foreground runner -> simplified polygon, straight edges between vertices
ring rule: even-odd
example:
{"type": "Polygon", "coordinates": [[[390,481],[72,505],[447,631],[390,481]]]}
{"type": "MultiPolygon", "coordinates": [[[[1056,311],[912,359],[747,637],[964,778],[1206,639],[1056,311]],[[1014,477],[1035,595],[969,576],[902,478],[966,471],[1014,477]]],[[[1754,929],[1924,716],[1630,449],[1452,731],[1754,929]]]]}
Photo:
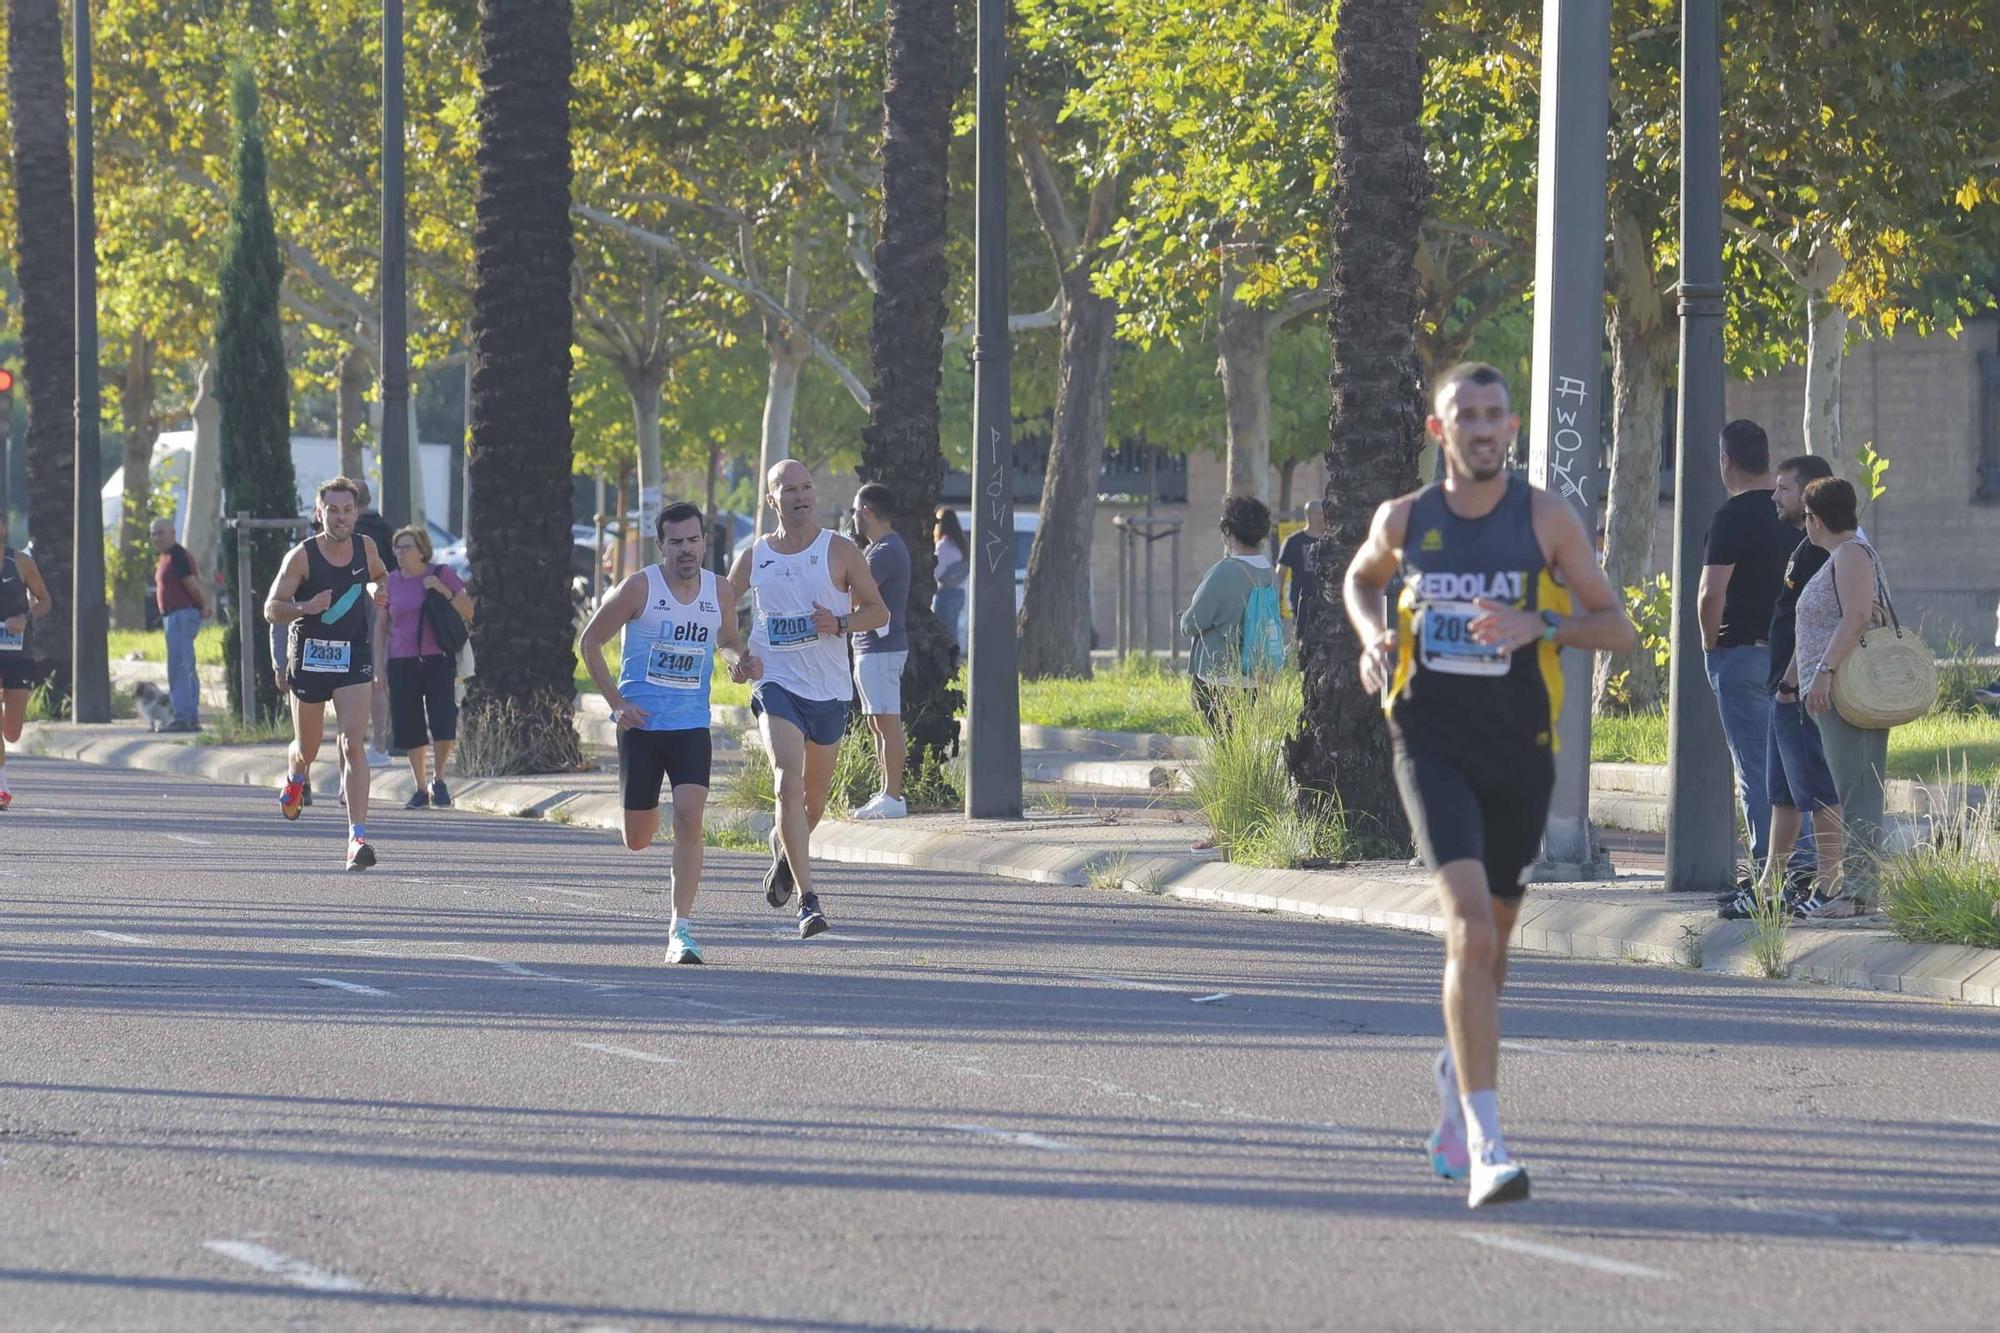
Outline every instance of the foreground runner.
{"type": "Polygon", "coordinates": [[[29,626],[47,615],[52,604],[35,560],[6,544],[7,524],[5,512],[0,510],[0,812],[10,808],[12,796],[6,769],[6,745],[18,743],[22,734],[31,691],[40,677],[29,647],[29,626]]]}
{"type": "Polygon", "coordinates": [[[296,737],[289,751],[289,776],[280,791],[281,812],[288,821],[299,818],[307,777],[323,738],[325,704],[334,703],[346,765],[342,780],[350,825],[346,865],[350,871],[366,870],[377,862],[365,828],[371,770],[365,751],[374,674],[366,597],[379,606],[386,602],[386,569],[370,538],[353,533],[360,510],[357,486],[342,476],[323,482],[316,495],[321,532],[289,551],[264,608],[268,622],[291,625],[286,663],[296,737]]]}
{"type": "Polygon", "coordinates": [[[1396,779],[1421,857],[1433,874],[1447,922],[1443,1006],[1449,1044],[1435,1062],[1441,1118],[1430,1140],[1432,1168],[1449,1179],[1470,1177],[1469,1207],[1526,1199],[1530,1190],[1526,1170],[1511,1161],[1501,1131],[1497,1100],[1498,1000],[1528,869],[1539,851],[1554,781],[1555,724],[1561,705],[1560,646],[1617,652],[1636,647],[1635,632],[1596,560],[1588,537],[1572,506],[1504,470],[1507,445],[1519,431],[1505,379],[1491,366],[1466,363],[1449,372],[1439,386],[1428,430],[1442,441],[1446,480],[1382,505],[1345,578],[1346,609],[1364,645],[1360,673],[1369,690],[1386,690],[1396,779]],[[1384,590],[1400,570],[1404,588],[1393,627],[1385,622],[1384,590]]]}
{"type": "Polygon", "coordinates": [[[677,503],[663,509],[655,527],[662,560],[625,579],[599,607],[580,635],[584,663],[617,724],[625,846],[636,853],[650,847],[660,823],[659,803],[663,782],[670,786],[673,811],[670,932],[666,963],[702,964],[703,951],[690,932],[703,861],[703,821],[711,774],[710,691],[715,654],[728,652],[732,667],[742,657],[733,603],[725,615],[716,574],[705,568],[706,542],[703,512],[693,504],[677,503]],[[621,669],[615,684],[603,659],[602,646],[622,629],[621,669]]]}
{"type": "Polygon", "coordinates": [[[889,615],[863,556],[852,541],[820,526],[814,514],[815,487],[809,470],[793,459],[775,465],[767,476],[767,500],[778,516],[781,530],[758,540],[736,561],[729,576],[733,604],[749,591],[757,598],[749,654],[738,660],[731,675],[739,682],[756,680],[751,699],[777,789],[778,823],[772,834],[773,865],[765,876],[766,902],[780,908],[799,890],[798,927],[802,940],[824,931],[828,925],[811,883],[810,834],[823,815],[853,693],[846,637],[886,625],[889,615]]]}

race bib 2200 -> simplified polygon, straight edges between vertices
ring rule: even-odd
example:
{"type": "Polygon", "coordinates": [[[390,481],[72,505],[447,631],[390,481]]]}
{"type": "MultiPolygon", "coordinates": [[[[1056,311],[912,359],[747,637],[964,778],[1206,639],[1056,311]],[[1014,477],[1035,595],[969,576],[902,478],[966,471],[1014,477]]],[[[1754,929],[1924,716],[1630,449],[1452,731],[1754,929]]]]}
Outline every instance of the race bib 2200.
{"type": "Polygon", "coordinates": [[[1417,609],[1420,645],[1420,662],[1423,667],[1447,674],[1492,677],[1506,676],[1512,664],[1506,648],[1478,643],[1470,632],[1471,623],[1485,612],[1475,604],[1468,602],[1428,602],[1417,609]]]}
{"type": "Polygon", "coordinates": [[[766,623],[766,635],[770,648],[774,651],[797,651],[813,644],[819,638],[811,613],[791,616],[768,616],[766,623]]]}
{"type": "Polygon", "coordinates": [[[646,663],[646,681],[658,687],[677,690],[696,690],[700,689],[705,653],[680,650],[667,642],[656,642],[649,647],[646,663]]]}
{"type": "Polygon", "coordinates": [[[308,638],[303,641],[300,667],[301,671],[334,674],[346,674],[353,667],[353,643],[345,640],[330,641],[308,638]]]}

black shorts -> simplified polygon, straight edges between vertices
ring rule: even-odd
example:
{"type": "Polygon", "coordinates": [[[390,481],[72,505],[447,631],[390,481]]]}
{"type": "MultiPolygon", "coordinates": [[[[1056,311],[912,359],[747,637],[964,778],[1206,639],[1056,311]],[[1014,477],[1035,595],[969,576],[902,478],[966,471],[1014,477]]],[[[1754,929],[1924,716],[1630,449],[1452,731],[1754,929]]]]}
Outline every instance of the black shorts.
{"type": "Polygon", "coordinates": [[[455,740],[457,721],[455,659],[439,653],[420,657],[391,657],[387,663],[391,734],[394,748],[407,750],[455,740]]]}
{"type": "Polygon", "coordinates": [[[331,701],[338,690],[358,685],[371,686],[374,680],[374,670],[365,653],[359,654],[359,663],[346,672],[340,673],[306,672],[292,671],[288,681],[290,693],[302,702],[323,704],[331,701]]]}
{"type": "Polygon", "coordinates": [[[623,810],[642,811],[658,809],[664,784],[669,788],[685,785],[709,787],[712,763],[712,736],[708,727],[658,731],[633,728],[620,731],[618,740],[623,810]]]}
{"type": "Polygon", "coordinates": [[[31,690],[42,680],[35,661],[29,654],[0,653],[0,689],[11,690],[31,690]]]}
{"type": "Polygon", "coordinates": [[[1420,858],[1431,871],[1453,861],[1474,860],[1483,863],[1491,895],[1513,901],[1526,893],[1522,877],[1539,855],[1554,784],[1554,763],[1547,749],[1526,749],[1512,765],[1458,763],[1432,747],[1398,738],[1393,747],[1395,776],[1420,858]]]}

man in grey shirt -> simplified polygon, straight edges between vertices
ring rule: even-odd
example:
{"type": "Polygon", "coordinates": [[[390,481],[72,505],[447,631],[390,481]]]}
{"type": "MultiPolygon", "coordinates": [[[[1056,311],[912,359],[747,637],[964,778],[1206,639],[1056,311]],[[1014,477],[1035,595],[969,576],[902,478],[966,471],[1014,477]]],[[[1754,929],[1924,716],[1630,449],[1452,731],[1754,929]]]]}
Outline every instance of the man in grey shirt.
{"type": "Polygon", "coordinates": [[[889,614],[889,622],[878,630],[854,636],[855,679],[863,710],[874,737],[883,779],[883,790],[853,814],[855,819],[899,819],[908,816],[903,787],[906,747],[901,712],[902,678],[908,655],[906,616],[912,560],[904,540],[893,530],[891,519],[896,504],[894,494],[881,483],[868,483],[858,490],[851,509],[856,533],[866,544],[865,557],[889,614]]]}

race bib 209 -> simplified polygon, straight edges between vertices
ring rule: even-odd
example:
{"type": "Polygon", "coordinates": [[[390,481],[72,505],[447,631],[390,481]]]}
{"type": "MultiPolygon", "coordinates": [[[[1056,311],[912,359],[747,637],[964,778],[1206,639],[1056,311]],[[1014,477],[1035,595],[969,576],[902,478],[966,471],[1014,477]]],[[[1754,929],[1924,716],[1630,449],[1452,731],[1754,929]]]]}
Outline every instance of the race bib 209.
{"type": "Polygon", "coordinates": [[[1506,676],[1512,664],[1506,648],[1478,643],[1470,633],[1470,624],[1485,612],[1475,604],[1468,602],[1435,602],[1422,604],[1418,609],[1421,665],[1431,670],[1449,674],[1489,677],[1506,676]]]}

